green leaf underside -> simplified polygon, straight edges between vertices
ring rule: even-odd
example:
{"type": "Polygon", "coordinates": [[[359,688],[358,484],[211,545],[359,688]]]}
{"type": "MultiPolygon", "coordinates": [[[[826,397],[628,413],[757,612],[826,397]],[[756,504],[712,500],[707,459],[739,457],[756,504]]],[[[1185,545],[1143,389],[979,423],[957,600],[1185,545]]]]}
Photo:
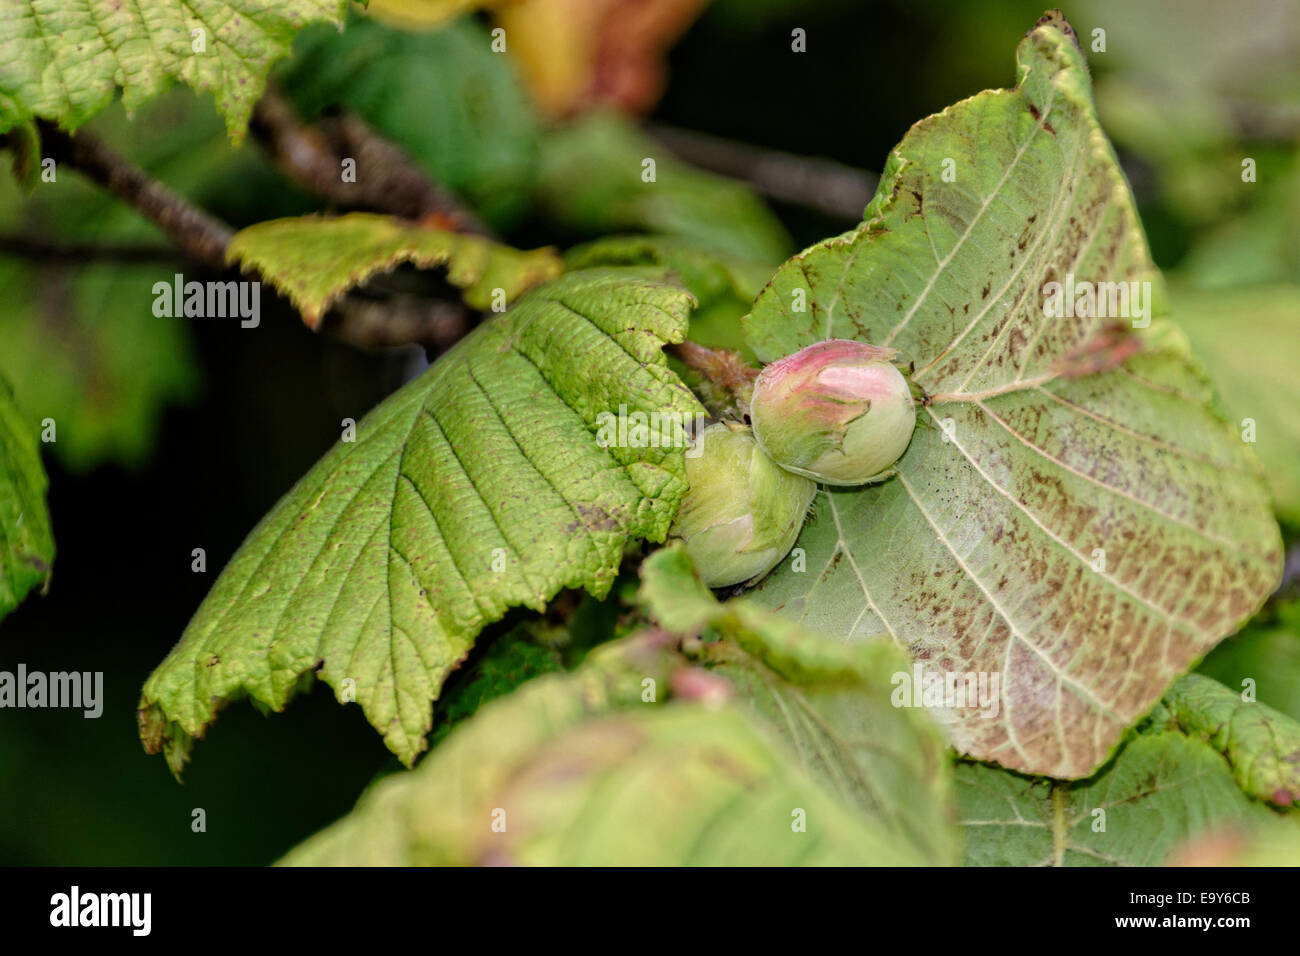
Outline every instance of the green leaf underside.
{"type": "Polygon", "coordinates": [[[1240,695],[1212,679],[1198,674],[1189,674],[1179,680],[1164,700],[1170,723],[1189,735],[1206,741],[1226,758],[1238,783],[1248,795],[1286,807],[1300,802],[1300,722],[1262,703],[1244,701],[1240,695]]]}
{"type": "Polygon", "coordinates": [[[686,420],[700,408],[667,368],[661,346],[683,337],[690,296],[678,288],[606,271],[572,273],[533,291],[509,312],[482,325],[420,377],[386,400],[357,425],[356,443],[339,443],[264,517],[219,578],[175,649],[148,680],[141,700],[141,732],[148,751],[165,750],[175,771],[224,700],[242,691],[277,710],[284,706],[301,676],[315,669],[344,699],[344,679],[355,681],[355,698],[392,751],[409,764],[423,747],[433,701],[449,671],[464,658],[479,630],[517,604],[538,610],[561,588],[584,588],[599,597],[608,592],[629,539],[663,540],[685,486],[681,448],[601,448],[597,441],[598,415],[613,410],[674,412],[686,420]]]}
{"type": "Polygon", "coordinates": [[[1139,730],[1098,773],[1088,780],[1071,783],[1029,778],[991,766],[958,763],[957,790],[966,842],[967,865],[1158,865],[1203,843],[1207,851],[1221,852],[1220,838],[1231,833],[1239,840],[1271,832],[1284,840],[1300,840],[1300,816],[1270,812],[1264,802],[1289,807],[1295,799],[1300,759],[1300,723],[1262,704],[1243,701],[1238,693],[1201,674],[1180,677],[1139,730]]]}
{"type": "Polygon", "coordinates": [[[258,270],[265,280],[288,296],[311,329],[317,328],[326,310],[346,291],[378,273],[389,271],[405,261],[423,268],[446,265],[450,282],[463,290],[465,301],[478,310],[491,308],[495,289],[501,289],[507,302],[512,301],[529,288],[560,273],[561,261],[549,248],[522,252],[477,236],[426,227],[385,215],[353,213],[338,217],[308,216],[267,221],[241,230],[228,245],[227,261],[258,270]]]}
{"type": "Polygon", "coordinates": [[[1276,815],[1241,791],[1222,757],[1207,744],[1172,730],[1138,735],[1124,746],[1108,769],[1091,781],[1070,783],[1025,777],[985,765],[959,763],[956,769],[957,793],[966,841],[965,865],[1029,866],[1042,865],[1160,865],[1184,843],[1220,828],[1249,829],[1274,824],[1276,815]]]}
{"type": "Polygon", "coordinates": [[[123,3],[116,0],[26,0],[8,3],[0,13],[0,133],[38,116],[73,130],[107,105],[119,87],[127,110],[131,112],[179,78],[197,91],[212,90],[232,140],[239,143],[272,63],[288,54],[295,34],[307,24],[320,21],[341,24],[346,7],[344,0],[290,0],[279,4],[259,0],[151,0],[147,3],[123,3]],[[204,53],[195,52],[195,30],[203,30],[204,53]]]}
{"type": "Polygon", "coordinates": [[[49,578],[54,555],[54,543],[46,500],[47,478],[40,459],[35,423],[19,412],[8,385],[0,378],[0,620],[5,616],[33,589],[42,586],[49,578]]]}
{"type": "Polygon", "coordinates": [[[768,724],[796,756],[803,771],[931,865],[948,865],[957,861],[959,839],[952,824],[950,764],[946,739],[927,712],[892,705],[893,676],[910,668],[905,654],[887,641],[847,644],[827,641],[741,597],[720,605],[695,576],[681,545],[670,545],[649,558],[643,567],[642,602],[663,628],[681,633],[698,633],[705,625],[724,639],[703,645],[698,659],[737,687],[737,704],[759,723],[768,724]]]}
{"type": "Polygon", "coordinates": [[[1026,772],[1079,779],[1101,765],[1129,725],[1152,707],[1172,681],[1258,608],[1280,573],[1281,541],[1260,476],[1238,439],[1208,410],[1209,390],[1177,331],[1159,320],[1141,335],[1143,352],[1098,374],[1064,375],[1062,362],[1095,337],[1112,318],[1045,318],[1041,289],[1047,281],[1148,281],[1161,290],[1129,192],[1092,109],[1086,66],[1069,30],[1050,20],[1030,31],[1019,48],[1019,87],[982,93],[917,124],[891,155],[878,193],[858,230],[806,250],[781,268],[745,322],[751,345],[767,361],[825,338],[851,338],[894,347],[937,403],[919,410],[918,429],[893,478],[878,486],[820,494],[797,546],[806,551],[806,572],[785,561],[756,591],[756,599],[843,641],[887,633],[933,671],[999,675],[1001,698],[996,718],[959,708],[945,715],[953,743],[964,753],[1026,772]],[[807,312],[794,311],[794,290],[807,290],[807,312]],[[944,159],[955,159],[956,182],[943,182],[944,159]]]}
{"type": "Polygon", "coordinates": [[[671,672],[686,663],[654,638],[639,636],[602,648],[575,674],[539,677],[508,697],[493,702],[455,732],[415,771],[389,779],[365,796],[350,815],[297,848],[281,862],[290,865],[418,865],[475,863],[550,865],[906,864],[924,861],[832,797],[792,765],[784,748],[730,707],[710,709],[698,704],[643,701],[644,680],[666,688],[671,672]],[[806,814],[806,833],[794,829],[796,810],[806,814]]]}

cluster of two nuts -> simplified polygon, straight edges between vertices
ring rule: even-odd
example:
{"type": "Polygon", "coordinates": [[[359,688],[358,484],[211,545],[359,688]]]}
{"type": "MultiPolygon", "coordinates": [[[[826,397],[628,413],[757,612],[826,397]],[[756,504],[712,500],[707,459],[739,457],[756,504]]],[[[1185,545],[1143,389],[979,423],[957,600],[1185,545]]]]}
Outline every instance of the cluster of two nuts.
{"type": "Polygon", "coordinates": [[[755,382],[750,402],[751,427],[733,423],[710,424],[695,440],[702,446],[686,459],[687,490],[671,533],[681,539],[704,583],[713,588],[758,581],[776,566],[792,549],[819,483],[837,486],[856,486],[882,480],[907,447],[917,418],[908,382],[890,360],[896,351],[849,340],[826,340],[765,366],[755,382]]]}

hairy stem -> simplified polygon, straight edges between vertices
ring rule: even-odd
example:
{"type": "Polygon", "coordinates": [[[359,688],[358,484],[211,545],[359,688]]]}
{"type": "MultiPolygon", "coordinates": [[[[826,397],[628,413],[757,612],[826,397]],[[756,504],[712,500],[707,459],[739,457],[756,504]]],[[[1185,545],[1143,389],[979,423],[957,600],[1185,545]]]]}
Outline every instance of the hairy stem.
{"type": "Polygon", "coordinates": [[[95,136],[84,131],[70,134],[42,120],[39,125],[43,152],[58,164],[66,164],[98,184],[157,224],[178,248],[195,261],[222,270],[226,269],[225,250],[234,233],[229,226],[195,206],[111,149],[95,136]]]}
{"type": "Polygon", "coordinates": [[[711,413],[718,417],[729,415],[740,417],[747,413],[750,394],[759,370],[748,365],[737,351],[712,349],[687,340],[668,347],[671,353],[696,375],[690,383],[711,413]]]}

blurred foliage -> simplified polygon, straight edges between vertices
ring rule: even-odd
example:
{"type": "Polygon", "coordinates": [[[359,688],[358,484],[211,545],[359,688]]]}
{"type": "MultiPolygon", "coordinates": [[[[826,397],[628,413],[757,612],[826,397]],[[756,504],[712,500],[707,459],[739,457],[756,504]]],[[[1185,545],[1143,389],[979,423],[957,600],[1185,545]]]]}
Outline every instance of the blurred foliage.
{"type": "Polygon", "coordinates": [[[1293,867],[1300,865],[1300,832],[1290,820],[1274,819],[1252,831],[1237,827],[1230,827],[1202,834],[1179,847],[1164,864],[1170,866],[1219,867],[1293,867]]]}
{"type": "Polygon", "coordinates": [[[1264,611],[1259,617],[1239,633],[1220,644],[1201,664],[1198,671],[1233,689],[1246,690],[1245,681],[1252,681],[1258,700],[1300,721],[1300,600],[1281,601],[1264,611]]]}
{"type": "MultiPolygon", "coordinates": [[[[166,236],[155,225],[70,169],[57,168],[54,182],[39,180],[31,196],[24,198],[7,176],[0,180],[0,228],[20,243],[25,237],[59,246],[145,247],[161,250],[156,261],[119,262],[85,253],[58,256],[22,255],[0,251],[0,297],[8,306],[0,312],[0,372],[11,380],[21,408],[37,423],[47,416],[56,420],[59,432],[51,450],[68,467],[81,472],[108,460],[138,468],[150,455],[165,406],[195,399],[200,377],[191,342],[190,319],[153,315],[154,283],[202,271],[170,249],[166,236]]],[[[210,107],[183,91],[152,101],[130,121],[119,105],[105,110],[87,128],[174,190],[234,222],[300,210],[302,199],[292,190],[286,190],[254,147],[230,150],[222,121],[210,107]]]]}
{"type": "Polygon", "coordinates": [[[633,112],[645,111],[659,99],[665,80],[663,60],[666,51],[710,0],[372,0],[365,9],[368,16],[388,26],[419,32],[435,30],[454,17],[475,10],[491,12],[495,37],[518,67],[535,104],[548,116],[564,116],[605,103],[633,112]]]}
{"type": "Polygon", "coordinates": [[[790,240],[779,220],[750,190],[736,182],[698,170],[679,161],[627,120],[611,112],[594,112],[548,135],[543,144],[538,198],[546,215],[557,224],[586,237],[633,229],[687,238],[706,249],[735,256],[780,262],[792,251],[790,240]],[[653,160],[654,179],[649,181],[648,160],[653,160]]]}
{"type": "Polygon", "coordinates": [[[548,115],[563,116],[605,104],[633,113],[645,112],[659,100],[665,81],[663,54],[708,4],[709,0],[523,0],[502,7],[496,15],[536,102],[548,115]]]}
{"type": "Polygon", "coordinates": [[[1252,187],[1251,201],[1238,215],[1228,216],[1206,228],[1202,236],[1190,250],[1180,269],[1188,282],[1198,288],[1217,289],[1256,283],[1285,282],[1300,284],[1300,151],[1290,159],[1267,164],[1263,169],[1267,179],[1252,187]]]}
{"type": "Polygon", "coordinates": [[[419,865],[459,863],[718,865],[765,862],[898,864],[949,861],[956,847],[949,821],[943,736],[922,712],[889,706],[889,676],[900,664],[900,651],[889,644],[837,646],[763,612],[716,605],[716,614],[744,631],[707,647],[718,655],[714,666],[742,686],[753,684],[765,704],[750,708],[708,695],[730,683],[690,666],[662,631],[652,629],[601,648],[570,674],[545,676],[481,709],[415,770],[370,789],[354,812],[296,849],[284,862],[300,865],[419,865]],[[509,828],[475,826],[476,820],[499,818],[509,807],[509,828]],[[791,807],[806,809],[807,831],[791,825],[791,807]],[[842,738],[828,728],[847,711],[853,715],[842,738]],[[503,844],[500,832],[516,834],[503,844]]]}
{"type": "MultiPolygon", "coordinates": [[[[51,450],[71,468],[83,470],[109,458],[136,467],[148,456],[164,404],[194,397],[196,374],[186,319],[154,317],[152,285],[185,268],[182,260],[134,265],[93,263],[82,257],[57,258],[0,255],[0,295],[7,307],[0,311],[0,372],[8,377],[35,430],[42,418],[54,418],[59,431],[51,450]]],[[[22,203],[7,176],[0,186],[0,222],[9,234],[66,243],[149,244],[166,249],[163,233],[68,169],[57,169],[55,182],[39,182],[30,198],[22,203]]],[[[127,133],[127,120],[119,108],[109,110],[90,125],[93,131],[108,138],[135,140],[137,162],[182,189],[229,159],[222,151],[200,148],[225,136],[220,120],[212,112],[189,109],[174,126],[176,98],[148,106],[141,117],[169,127],[168,134],[143,142],[127,133]]]]}
{"type": "MultiPolygon", "coordinates": [[[[1083,0],[1089,27],[1106,29],[1106,53],[1092,55],[1098,69],[1097,100],[1108,131],[1122,150],[1131,151],[1155,170],[1157,193],[1183,221],[1193,225],[1211,223],[1248,204],[1247,190],[1257,188],[1241,181],[1241,160],[1251,155],[1259,161],[1261,184],[1271,177],[1274,158],[1285,164],[1285,154],[1274,156],[1266,147],[1294,141],[1300,133],[1300,6],[1289,0],[1241,0],[1227,5],[1216,0],[1184,0],[1178,3],[1134,3],[1123,0],[1083,0]]],[[[1079,30],[1086,44],[1091,40],[1091,30],[1079,30]]]]}
{"type": "Polygon", "coordinates": [[[7,345],[0,357],[0,369],[11,378],[35,430],[47,416],[57,423],[57,440],[50,448],[70,469],[85,470],[107,459],[137,467],[150,454],[164,404],[193,398],[196,373],[184,318],[155,318],[151,312],[153,283],[161,278],[158,267],[34,266],[9,260],[0,262],[0,295],[11,305],[0,316],[0,335],[7,345]],[[62,281],[52,281],[51,272],[65,272],[62,281]],[[32,288],[40,288],[42,295],[32,297],[32,288]]]}
{"type": "Polygon", "coordinates": [[[407,33],[354,16],[342,34],[328,27],[304,31],[280,80],[306,120],[332,107],[344,107],[361,115],[372,127],[404,148],[437,182],[465,198],[489,224],[505,230],[527,211],[537,159],[539,122],[508,57],[492,53],[488,31],[473,20],[460,20],[434,32],[407,33]]]}
{"type": "Polygon", "coordinates": [[[1300,418],[1296,414],[1300,398],[1300,285],[1278,283],[1203,291],[1184,284],[1170,287],[1174,314],[1188,336],[1194,352],[1210,372],[1222,410],[1237,432],[1247,435],[1269,481],[1278,515],[1292,524],[1300,527],[1300,418]]]}
{"type": "Polygon", "coordinates": [[[34,588],[48,585],[54,554],[54,544],[46,498],[49,481],[41,463],[39,447],[30,424],[17,408],[8,384],[0,377],[0,620],[5,616],[34,588]]]}
{"type": "Polygon", "coordinates": [[[519,0],[370,0],[366,5],[366,14],[383,23],[409,30],[425,30],[437,28],[449,20],[480,9],[490,9],[506,6],[519,0]]]}

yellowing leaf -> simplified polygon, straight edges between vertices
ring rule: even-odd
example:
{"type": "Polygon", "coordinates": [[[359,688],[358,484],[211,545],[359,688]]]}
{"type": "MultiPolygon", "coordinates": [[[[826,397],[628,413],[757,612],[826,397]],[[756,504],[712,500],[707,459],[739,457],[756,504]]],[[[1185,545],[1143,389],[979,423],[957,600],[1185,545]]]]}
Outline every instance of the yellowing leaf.
{"type": "Polygon", "coordinates": [[[408,30],[418,30],[435,29],[443,24],[464,14],[483,9],[492,9],[506,6],[519,0],[368,0],[365,13],[381,22],[408,30]]]}
{"type": "Polygon", "coordinates": [[[788,260],[758,298],[745,326],[757,355],[768,361],[824,338],[850,338],[896,349],[930,399],[895,476],[877,486],[825,492],[796,545],[806,553],[807,571],[783,564],[761,584],[755,598],[839,640],[862,640],[886,632],[930,672],[999,681],[997,712],[950,704],[946,724],[958,750],[1016,770],[1065,778],[1087,777],[1107,759],[1126,729],[1153,706],[1170,684],[1260,607],[1281,574],[1281,539],[1258,468],[1236,434],[1210,411],[1208,385],[1177,330],[1158,318],[1141,328],[1161,306],[1161,287],[1126,183],[1094,114],[1086,65],[1071,28],[1056,16],[1046,18],[1019,44],[1017,88],[979,94],[915,125],[891,155],[863,225],[788,260]],[[1067,319],[1044,308],[1051,281],[1136,287],[1146,305],[1123,316],[1097,307],[1067,319]]]}
{"type": "Polygon", "coordinates": [[[646,112],[660,97],[664,83],[663,54],[707,4],[708,0],[524,0],[500,10],[496,18],[506,31],[508,45],[540,106],[553,115],[560,116],[599,104],[614,105],[633,112],[646,112]]]}
{"type": "Polygon", "coordinates": [[[397,145],[438,184],[464,200],[482,219],[504,233],[531,212],[539,132],[537,114],[508,56],[492,52],[489,32],[473,18],[463,18],[430,32],[407,32],[386,27],[375,20],[353,18],[343,33],[323,26],[308,30],[295,42],[294,55],[277,78],[305,121],[339,108],[363,117],[371,128],[397,145]]]}
{"type": "Polygon", "coordinates": [[[793,245],[781,222],[753,192],[741,183],[700,170],[679,161],[624,117],[606,111],[590,113],[549,133],[543,141],[538,198],[550,219],[584,235],[602,236],[614,231],[645,231],[688,240],[699,249],[733,257],[776,262],[788,255],[793,245]],[[647,159],[656,162],[653,182],[643,179],[647,159]]]}
{"type": "Polygon", "coordinates": [[[506,303],[514,300],[525,290],[560,273],[563,263],[548,247],[525,253],[480,237],[431,228],[387,216],[364,213],[353,213],[339,217],[308,216],[267,221],[241,230],[230,243],[226,258],[246,269],[255,269],[294,303],[309,327],[316,329],[328,308],[347,290],[406,261],[421,267],[447,266],[449,281],[463,290],[466,302],[482,311],[494,306],[493,295],[500,288],[506,303]]]}

